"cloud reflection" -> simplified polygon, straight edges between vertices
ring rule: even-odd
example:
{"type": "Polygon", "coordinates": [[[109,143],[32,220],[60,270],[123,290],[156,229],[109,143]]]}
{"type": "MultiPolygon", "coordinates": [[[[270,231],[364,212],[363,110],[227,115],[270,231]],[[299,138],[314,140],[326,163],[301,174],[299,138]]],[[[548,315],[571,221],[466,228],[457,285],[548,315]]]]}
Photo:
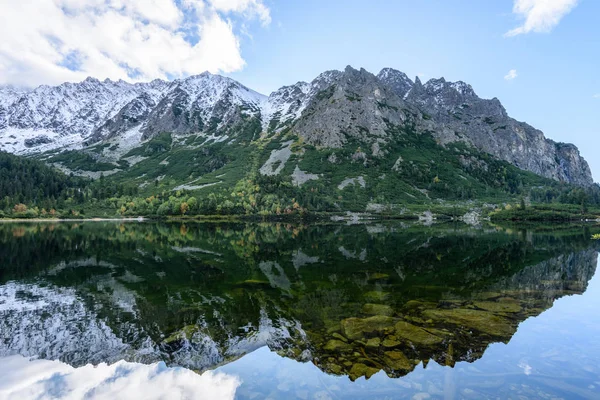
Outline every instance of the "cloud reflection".
{"type": "Polygon", "coordinates": [[[147,365],[121,361],[111,365],[103,364],[74,368],[59,361],[33,360],[20,356],[10,356],[0,360],[0,398],[8,400],[45,399],[131,399],[135,398],[146,399],[189,399],[193,398],[210,399],[233,399],[241,381],[236,376],[209,371],[200,375],[183,368],[169,368],[163,362],[147,365]]]}

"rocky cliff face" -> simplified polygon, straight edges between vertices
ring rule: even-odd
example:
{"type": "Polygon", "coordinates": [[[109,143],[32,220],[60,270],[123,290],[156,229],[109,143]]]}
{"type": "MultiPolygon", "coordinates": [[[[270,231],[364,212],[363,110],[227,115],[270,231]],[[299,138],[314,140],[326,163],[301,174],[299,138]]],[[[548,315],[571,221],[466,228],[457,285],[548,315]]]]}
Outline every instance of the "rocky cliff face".
{"type": "Polygon", "coordinates": [[[518,167],[555,180],[589,186],[593,181],[588,164],[580,155],[575,146],[555,142],[546,138],[543,133],[527,124],[509,117],[498,99],[482,99],[477,96],[471,86],[463,82],[448,82],[443,79],[433,79],[422,85],[418,77],[409,89],[402,72],[387,69],[381,72],[377,77],[389,86],[396,88],[396,94],[420,109],[426,120],[421,123],[421,128],[430,130],[443,143],[454,141],[463,141],[512,164],[518,167]],[[397,85],[399,80],[406,85],[397,85]]]}
{"type": "Polygon", "coordinates": [[[418,78],[413,82],[402,72],[389,68],[384,69],[376,76],[366,71],[348,67],[343,71],[326,71],[310,83],[302,82],[281,88],[267,97],[256,92],[231,79],[206,73],[170,82],[156,80],[148,83],[134,84],[89,78],[78,84],[66,83],[56,87],[42,86],[32,91],[24,92],[5,87],[0,89],[0,150],[21,154],[79,148],[108,139],[133,138],[140,142],[163,132],[185,135],[198,134],[226,138],[236,135],[239,125],[253,119],[265,136],[289,128],[311,144],[323,147],[341,147],[352,141],[364,146],[363,151],[374,157],[385,157],[387,144],[393,141],[396,128],[409,124],[418,133],[430,132],[440,144],[460,141],[531,172],[559,181],[586,186],[593,183],[589,167],[574,145],[557,143],[544,137],[541,131],[509,117],[498,99],[487,100],[478,97],[471,86],[463,82],[448,82],[443,79],[433,79],[423,84],[418,78]]]}
{"type": "Polygon", "coordinates": [[[594,182],[588,164],[580,155],[576,147],[569,144],[558,143],[546,138],[543,133],[527,124],[510,118],[497,98],[489,100],[479,98],[470,85],[463,82],[448,82],[443,79],[433,79],[424,84],[417,78],[414,84],[404,73],[387,68],[381,71],[377,77],[364,70],[358,71],[349,67],[315,97],[314,96],[294,127],[296,131],[311,143],[331,147],[342,147],[351,137],[373,146],[373,155],[385,152],[384,143],[391,139],[390,128],[410,122],[420,132],[430,132],[442,144],[460,141],[508,162],[520,168],[554,180],[588,186],[594,182]]]}
{"type": "Polygon", "coordinates": [[[349,140],[353,140],[370,145],[372,156],[378,156],[381,152],[381,148],[390,138],[388,131],[389,125],[402,125],[407,121],[406,105],[394,92],[373,75],[364,70],[359,71],[348,67],[330,85],[314,95],[299,119],[294,126],[294,130],[311,144],[328,147],[343,147],[349,140]]]}

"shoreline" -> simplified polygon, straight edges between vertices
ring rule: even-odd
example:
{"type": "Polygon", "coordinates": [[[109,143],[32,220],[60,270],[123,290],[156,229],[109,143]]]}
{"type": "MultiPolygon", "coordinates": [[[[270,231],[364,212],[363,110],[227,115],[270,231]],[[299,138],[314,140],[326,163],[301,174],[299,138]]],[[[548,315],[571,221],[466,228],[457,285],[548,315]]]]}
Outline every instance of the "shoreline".
{"type": "Polygon", "coordinates": [[[35,223],[44,222],[112,222],[124,221],[127,222],[145,222],[150,220],[144,217],[136,217],[134,218],[79,218],[75,219],[55,218],[10,218],[0,219],[0,223],[4,222],[8,223],[21,222],[37,222],[35,223]]]}

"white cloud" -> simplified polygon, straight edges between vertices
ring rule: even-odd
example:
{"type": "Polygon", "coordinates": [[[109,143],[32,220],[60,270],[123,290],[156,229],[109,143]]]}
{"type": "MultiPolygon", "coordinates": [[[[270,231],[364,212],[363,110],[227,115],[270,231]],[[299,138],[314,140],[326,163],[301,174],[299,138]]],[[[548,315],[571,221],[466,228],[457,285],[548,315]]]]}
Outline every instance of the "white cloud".
{"type": "Polygon", "coordinates": [[[560,21],[568,13],[578,4],[578,0],[514,0],[513,13],[524,19],[523,25],[509,31],[504,36],[509,37],[531,32],[546,33],[551,31],[560,21]]]}
{"type": "Polygon", "coordinates": [[[517,70],[515,69],[511,69],[504,77],[504,79],[508,81],[513,80],[518,77],[517,70]]]}
{"type": "Polygon", "coordinates": [[[596,93],[598,94],[594,94],[593,97],[594,98],[600,99],[600,93],[596,93]]]}
{"type": "Polygon", "coordinates": [[[22,86],[33,86],[41,84],[57,84],[67,81],[79,81],[90,75],[98,78],[125,79],[130,81],[183,76],[200,73],[206,70],[214,73],[240,70],[245,64],[241,54],[239,38],[234,23],[257,19],[264,25],[270,23],[269,9],[259,0],[107,0],[22,0],[3,2],[0,16],[0,83],[22,86]]]}
{"type": "Polygon", "coordinates": [[[21,356],[11,356],[0,360],[2,379],[0,383],[0,398],[9,400],[46,399],[83,399],[109,400],[116,399],[186,399],[198,398],[210,400],[225,399],[233,399],[241,381],[235,376],[209,371],[201,375],[183,368],[169,368],[162,363],[147,365],[120,361],[112,365],[100,364],[96,366],[88,365],[78,368],[74,368],[59,361],[37,360],[31,361],[21,356]]]}
{"type": "Polygon", "coordinates": [[[270,11],[262,2],[261,0],[210,0],[211,5],[218,11],[227,12],[234,12],[243,14],[250,18],[254,16],[258,17],[265,26],[271,22],[270,11]]]}

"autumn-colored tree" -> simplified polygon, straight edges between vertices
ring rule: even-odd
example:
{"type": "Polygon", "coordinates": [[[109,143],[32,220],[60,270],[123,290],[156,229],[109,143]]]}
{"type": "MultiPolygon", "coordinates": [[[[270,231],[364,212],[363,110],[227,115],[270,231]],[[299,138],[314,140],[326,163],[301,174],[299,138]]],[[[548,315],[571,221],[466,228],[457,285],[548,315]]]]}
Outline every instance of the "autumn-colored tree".
{"type": "Polygon", "coordinates": [[[27,207],[25,204],[19,203],[14,206],[13,211],[15,213],[23,213],[27,211],[27,207]]]}
{"type": "Polygon", "coordinates": [[[184,215],[189,211],[189,204],[188,206],[187,202],[182,202],[180,206],[180,212],[183,216],[184,215]]]}

